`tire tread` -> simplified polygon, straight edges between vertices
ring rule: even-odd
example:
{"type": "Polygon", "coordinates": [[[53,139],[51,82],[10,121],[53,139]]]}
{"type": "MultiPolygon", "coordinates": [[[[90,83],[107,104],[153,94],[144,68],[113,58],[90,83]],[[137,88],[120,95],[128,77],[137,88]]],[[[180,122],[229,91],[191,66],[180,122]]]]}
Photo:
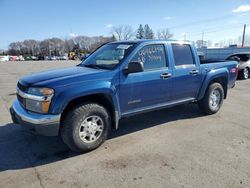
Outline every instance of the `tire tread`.
{"type": "MultiPolygon", "coordinates": [[[[72,127],[72,123],[76,123],[75,121],[81,116],[84,114],[86,114],[90,111],[94,109],[103,113],[109,120],[110,122],[110,119],[108,111],[102,106],[96,103],[84,103],[76,106],[66,114],[66,117],[62,123],[61,129],[60,131],[61,137],[65,144],[72,150],[76,152],[80,152],[80,153],[89,151],[94,149],[103,143],[106,139],[107,134],[106,136],[105,134],[103,140],[98,146],[87,148],[79,148],[75,142],[75,141],[72,135],[74,127],[73,125],[72,127]]],[[[110,125],[107,125],[109,130],[110,125]]]]}

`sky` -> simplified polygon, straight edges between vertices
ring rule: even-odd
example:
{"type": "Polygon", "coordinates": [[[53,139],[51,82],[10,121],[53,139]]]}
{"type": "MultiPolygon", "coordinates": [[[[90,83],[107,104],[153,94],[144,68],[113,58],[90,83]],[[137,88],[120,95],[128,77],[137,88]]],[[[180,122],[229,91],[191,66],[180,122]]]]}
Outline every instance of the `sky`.
{"type": "Polygon", "coordinates": [[[174,39],[185,39],[193,41],[202,39],[202,31],[204,40],[210,40],[214,42],[231,38],[236,38],[242,34],[243,25],[247,24],[247,34],[250,34],[250,0],[155,0],[68,0],[0,0],[0,17],[1,21],[0,32],[0,49],[7,49],[10,42],[22,41],[26,39],[32,39],[41,40],[52,37],[67,38],[79,35],[93,36],[102,35],[106,36],[111,35],[112,27],[122,25],[130,25],[136,30],[140,24],[148,24],[155,31],[165,28],[169,28],[170,32],[174,34],[174,39]]]}

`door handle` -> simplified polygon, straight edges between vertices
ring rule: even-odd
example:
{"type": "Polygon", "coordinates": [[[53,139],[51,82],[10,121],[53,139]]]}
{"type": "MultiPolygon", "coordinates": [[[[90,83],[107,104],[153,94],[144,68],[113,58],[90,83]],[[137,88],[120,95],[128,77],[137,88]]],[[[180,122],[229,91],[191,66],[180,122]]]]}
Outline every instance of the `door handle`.
{"type": "Polygon", "coordinates": [[[163,73],[163,75],[162,73],[160,77],[163,79],[166,79],[171,77],[172,75],[169,73],[163,73]]]}
{"type": "Polygon", "coordinates": [[[200,72],[198,70],[194,69],[195,70],[191,70],[190,73],[192,75],[196,75],[200,72]]]}

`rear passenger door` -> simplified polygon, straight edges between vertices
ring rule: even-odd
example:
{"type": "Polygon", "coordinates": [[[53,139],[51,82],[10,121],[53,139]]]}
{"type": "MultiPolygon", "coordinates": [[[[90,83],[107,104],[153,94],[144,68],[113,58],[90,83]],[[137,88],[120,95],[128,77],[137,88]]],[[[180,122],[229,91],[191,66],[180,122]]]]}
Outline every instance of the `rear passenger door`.
{"type": "Polygon", "coordinates": [[[171,43],[173,55],[174,68],[173,73],[173,92],[172,99],[175,101],[187,100],[194,99],[197,97],[201,84],[201,75],[198,64],[196,64],[193,52],[191,46],[188,44],[183,44],[173,43],[172,45],[171,43]]]}

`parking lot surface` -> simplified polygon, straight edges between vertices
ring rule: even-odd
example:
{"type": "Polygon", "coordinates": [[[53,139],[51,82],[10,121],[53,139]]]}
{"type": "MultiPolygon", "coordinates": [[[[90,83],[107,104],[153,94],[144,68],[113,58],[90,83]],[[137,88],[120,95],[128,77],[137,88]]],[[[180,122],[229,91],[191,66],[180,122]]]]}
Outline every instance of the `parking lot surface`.
{"type": "Polygon", "coordinates": [[[75,65],[80,62],[71,61],[49,62],[0,62],[0,187],[40,187],[44,188],[53,187],[162,187],[250,187],[250,79],[245,81],[237,81],[235,88],[229,91],[228,98],[224,103],[219,113],[211,116],[202,116],[195,104],[185,105],[144,114],[122,120],[118,131],[112,131],[107,141],[99,148],[89,153],[78,155],[72,152],[56,137],[43,137],[24,131],[17,125],[12,124],[8,110],[15,97],[16,83],[20,77],[29,73],[50,69],[75,65]]]}

